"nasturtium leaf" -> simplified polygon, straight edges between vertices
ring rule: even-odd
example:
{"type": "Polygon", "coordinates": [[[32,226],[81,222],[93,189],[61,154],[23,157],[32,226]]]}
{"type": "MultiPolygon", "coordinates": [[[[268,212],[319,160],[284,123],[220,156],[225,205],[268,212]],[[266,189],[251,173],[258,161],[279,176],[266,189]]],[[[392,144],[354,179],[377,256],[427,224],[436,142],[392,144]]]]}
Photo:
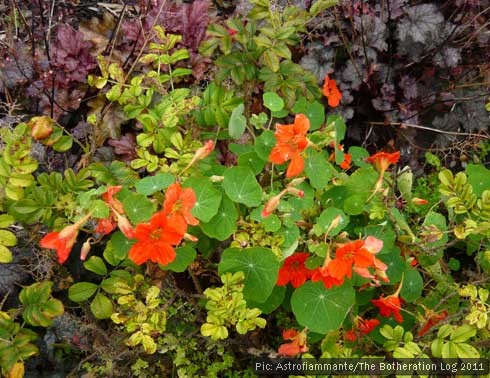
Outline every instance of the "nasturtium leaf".
{"type": "Polygon", "coordinates": [[[363,233],[364,237],[373,236],[383,241],[383,247],[379,253],[380,255],[384,253],[390,253],[395,243],[396,237],[395,231],[392,226],[388,223],[384,223],[382,224],[371,224],[365,227],[363,233]]]}
{"type": "Polygon", "coordinates": [[[6,247],[0,244],[0,264],[7,264],[12,262],[13,258],[11,251],[6,247]]]}
{"type": "Polygon", "coordinates": [[[247,167],[236,166],[228,169],[224,173],[223,188],[230,199],[235,202],[242,203],[250,207],[261,205],[262,194],[262,190],[255,177],[251,169],[247,167]]]}
{"type": "Polygon", "coordinates": [[[217,212],[209,222],[201,223],[200,226],[203,232],[208,236],[221,241],[225,240],[229,237],[236,231],[237,227],[236,223],[238,216],[237,210],[233,202],[228,197],[224,196],[217,212]]]}
{"type": "Polygon", "coordinates": [[[109,212],[109,208],[105,202],[99,199],[98,199],[91,202],[90,201],[89,207],[92,212],[92,216],[96,218],[104,219],[109,217],[110,213],[109,212]]]}
{"type": "Polygon", "coordinates": [[[325,110],[323,105],[317,101],[313,101],[315,102],[309,103],[304,114],[307,116],[310,122],[310,129],[311,131],[319,129],[323,124],[325,120],[325,110]]]}
{"type": "Polygon", "coordinates": [[[294,226],[288,227],[283,225],[278,231],[275,235],[282,236],[284,240],[281,246],[282,249],[286,249],[297,241],[299,237],[299,231],[298,227],[294,226]]]}
{"type": "Polygon", "coordinates": [[[192,210],[192,214],[202,222],[208,222],[217,214],[222,198],[222,193],[214,187],[208,178],[189,178],[184,182],[183,186],[192,188],[196,196],[196,202],[192,210]]]}
{"type": "Polygon", "coordinates": [[[175,181],[174,176],[168,173],[158,173],[157,175],[151,176],[146,177],[140,180],[135,184],[136,192],[145,195],[151,195],[166,188],[175,181]]]}
{"type": "Polygon", "coordinates": [[[333,207],[329,207],[321,213],[313,227],[313,231],[316,236],[320,236],[324,234],[328,231],[328,235],[329,237],[333,236],[337,234],[346,227],[349,222],[349,217],[341,210],[337,208],[333,207]],[[328,230],[331,226],[334,221],[339,223],[336,226],[328,230]]]}
{"type": "Polygon", "coordinates": [[[310,148],[307,152],[305,162],[305,173],[309,180],[312,186],[317,189],[322,189],[326,187],[330,181],[331,175],[330,166],[324,153],[315,150],[310,148]]]}
{"type": "Polygon", "coordinates": [[[292,310],[299,324],[314,332],[325,334],[331,331],[335,331],[340,328],[350,309],[354,304],[355,300],[355,293],[352,287],[345,284],[339,287],[325,288],[322,282],[315,282],[309,281],[295,290],[291,298],[291,302],[292,310]]]}
{"type": "Polygon", "coordinates": [[[274,112],[276,112],[282,110],[284,106],[284,101],[280,96],[273,92],[265,92],[263,95],[263,102],[265,107],[274,112]]]}
{"type": "Polygon", "coordinates": [[[246,128],[247,121],[243,114],[244,108],[244,103],[240,103],[232,112],[228,124],[228,131],[231,138],[237,139],[241,138],[246,128]]]}
{"type": "Polygon", "coordinates": [[[261,310],[265,314],[270,314],[280,306],[283,301],[285,297],[286,291],[286,286],[275,286],[272,292],[269,296],[265,301],[261,303],[251,300],[247,301],[247,308],[257,308],[261,310]]]}
{"type": "Polygon", "coordinates": [[[261,135],[256,138],[254,146],[258,156],[264,161],[268,161],[272,149],[276,144],[276,139],[273,131],[269,130],[265,130],[261,135]]]}
{"type": "Polygon", "coordinates": [[[400,294],[403,299],[408,302],[413,302],[418,299],[421,295],[423,287],[423,280],[419,272],[413,268],[409,267],[404,271],[403,285],[400,294]]]}
{"type": "Polygon", "coordinates": [[[107,274],[107,268],[102,258],[101,258],[97,256],[91,256],[88,260],[84,262],[84,267],[88,270],[98,275],[103,276],[107,274]]]}
{"type": "Polygon", "coordinates": [[[343,207],[343,208],[346,214],[351,215],[357,215],[362,214],[365,204],[365,197],[361,195],[358,194],[347,197],[344,202],[343,207]]]}
{"type": "Polygon", "coordinates": [[[126,259],[128,255],[129,251],[133,244],[137,241],[133,239],[129,239],[121,232],[116,230],[112,235],[110,240],[113,248],[113,254],[115,259],[120,262],[126,259]]]}
{"type": "Polygon", "coordinates": [[[70,300],[78,303],[86,300],[89,298],[97,291],[98,287],[96,284],[87,282],[78,282],[71,286],[68,291],[68,295],[70,300]]]}
{"type": "Polygon", "coordinates": [[[335,137],[335,141],[336,145],[340,143],[344,138],[345,137],[346,127],[345,122],[342,116],[336,114],[334,115],[330,115],[327,119],[327,125],[329,126],[333,124],[336,136],[335,137]]]}
{"type": "Polygon", "coordinates": [[[240,166],[244,166],[248,167],[252,170],[255,175],[259,174],[263,169],[265,165],[266,164],[264,160],[260,159],[255,151],[251,151],[239,155],[238,158],[238,165],[240,166]]]}
{"type": "Polygon", "coordinates": [[[490,170],[481,164],[477,165],[473,164],[469,164],[466,169],[466,172],[468,176],[468,183],[473,187],[473,193],[480,197],[485,190],[490,190],[490,170]]]}
{"type": "Polygon", "coordinates": [[[286,109],[283,109],[279,111],[273,111],[271,112],[271,116],[274,118],[278,118],[278,119],[286,117],[289,113],[290,112],[286,109]]]}
{"type": "Polygon", "coordinates": [[[183,247],[176,248],[176,259],[168,265],[164,266],[160,265],[160,268],[164,270],[170,270],[176,272],[184,272],[191,263],[193,262],[197,255],[195,249],[188,246],[183,247]]]}
{"type": "Polygon", "coordinates": [[[349,179],[345,183],[345,187],[349,194],[358,194],[362,196],[367,199],[371,194],[374,189],[377,180],[379,175],[371,165],[370,167],[360,168],[350,175],[349,179]]]}
{"type": "Polygon", "coordinates": [[[145,222],[149,220],[153,214],[155,210],[155,206],[153,204],[145,195],[137,193],[131,193],[122,200],[123,207],[129,219],[134,225],[138,223],[145,222]]]}
{"type": "Polygon", "coordinates": [[[400,249],[392,246],[390,251],[385,251],[383,246],[383,253],[378,253],[376,256],[377,258],[387,265],[387,269],[386,274],[389,279],[389,284],[393,285],[394,284],[400,282],[402,275],[406,268],[407,264],[401,256],[400,249]]]}
{"type": "Polygon", "coordinates": [[[228,272],[234,272],[241,271],[245,274],[244,287],[243,292],[245,300],[250,300],[262,303],[269,297],[273,290],[277,280],[280,264],[277,258],[270,249],[261,247],[253,247],[245,249],[231,248],[226,249],[223,253],[218,268],[219,275],[228,272]]]}
{"type": "Polygon", "coordinates": [[[112,315],[113,311],[113,306],[111,300],[106,296],[104,294],[98,293],[90,304],[90,308],[94,316],[98,319],[107,319],[112,315]]]}
{"type": "Polygon", "coordinates": [[[355,146],[351,146],[348,151],[352,158],[352,162],[355,166],[362,167],[366,167],[370,166],[370,163],[368,163],[364,160],[370,156],[368,151],[365,149],[361,147],[355,146]]]}

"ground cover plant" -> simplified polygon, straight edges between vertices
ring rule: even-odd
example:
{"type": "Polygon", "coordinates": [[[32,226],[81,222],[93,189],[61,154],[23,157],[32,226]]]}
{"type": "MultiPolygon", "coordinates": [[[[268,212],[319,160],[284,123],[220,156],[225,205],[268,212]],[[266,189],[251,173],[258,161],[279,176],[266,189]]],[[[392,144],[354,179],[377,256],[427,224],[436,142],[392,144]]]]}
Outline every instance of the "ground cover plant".
{"type": "Polygon", "coordinates": [[[488,1],[409,2],[404,0],[383,2],[317,0],[308,2],[252,0],[235,3],[199,0],[191,3],[160,1],[91,3],[41,1],[12,3],[3,7],[0,74],[2,109],[0,136],[0,372],[1,376],[138,377],[254,377],[251,360],[257,357],[301,357],[488,358],[490,328],[488,299],[490,282],[489,56],[488,1]]]}

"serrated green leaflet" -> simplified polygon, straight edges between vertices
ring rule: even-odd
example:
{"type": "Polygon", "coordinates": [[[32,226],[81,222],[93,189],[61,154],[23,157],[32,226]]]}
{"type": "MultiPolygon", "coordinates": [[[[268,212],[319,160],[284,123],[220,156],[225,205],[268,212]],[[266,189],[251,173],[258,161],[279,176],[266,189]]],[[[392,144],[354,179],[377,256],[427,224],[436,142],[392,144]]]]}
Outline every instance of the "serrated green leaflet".
{"type": "Polygon", "coordinates": [[[239,167],[228,168],[224,173],[223,187],[226,193],[232,201],[244,204],[251,207],[257,206],[261,204],[262,194],[262,190],[255,177],[251,169],[247,167],[239,167]]]}
{"type": "Polygon", "coordinates": [[[218,269],[220,275],[227,272],[234,272],[241,271],[245,274],[244,289],[244,299],[259,302],[265,302],[273,290],[277,279],[280,265],[278,259],[270,249],[259,247],[253,247],[244,249],[234,248],[229,248],[224,251],[218,269]]]}
{"type": "Polygon", "coordinates": [[[310,329],[311,331],[325,334],[331,331],[339,330],[351,306],[353,306],[355,298],[355,293],[352,287],[345,285],[328,289],[325,288],[322,282],[313,282],[309,281],[294,291],[291,300],[292,310],[299,324],[310,329]]]}

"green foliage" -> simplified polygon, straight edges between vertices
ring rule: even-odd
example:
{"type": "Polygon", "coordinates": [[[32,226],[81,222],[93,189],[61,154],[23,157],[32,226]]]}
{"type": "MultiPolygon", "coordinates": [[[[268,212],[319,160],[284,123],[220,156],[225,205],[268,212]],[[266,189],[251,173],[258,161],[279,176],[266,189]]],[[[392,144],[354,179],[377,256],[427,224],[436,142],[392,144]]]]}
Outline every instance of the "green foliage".
{"type": "Polygon", "coordinates": [[[5,228],[9,227],[14,223],[14,219],[11,215],[5,214],[0,214],[0,264],[10,263],[12,260],[12,254],[8,247],[14,247],[17,243],[17,239],[15,234],[5,228]]]}
{"type": "Polygon", "coordinates": [[[0,311],[0,370],[3,375],[7,376],[9,372],[13,371],[14,365],[19,364],[19,368],[23,368],[23,362],[39,352],[38,348],[33,342],[38,338],[38,334],[25,326],[29,325],[35,327],[47,327],[51,326],[54,319],[63,314],[64,310],[62,302],[52,297],[51,290],[54,282],[48,281],[44,281],[35,283],[22,289],[19,295],[19,299],[21,306],[19,309],[12,309],[8,312],[0,311]],[[22,324],[14,320],[21,313],[24,321],[22,324]]]}
{"type": "Polygon", "coordinates": [[[425,353],[424,354],[418,344],[414,342],[413,333],[406,331],[402,327],[398,325],[394,328],[389,325],[384,325],[380,330],[381,335],[388,340],[383,343],[384,349],[389,352],[392,352],[394,358],[429,358],[425,353]]]}
{"type": "Polygon", "coordinates": [[[454,327],[449,324],[442,325],[438,331],[437,338],[431,343],[431,350],[434,357],[451,358],[459,358],[463,359],[468,358],[480,358],[480,353],[474,347],[466,342],[476,334],[476,329],[468,325],[458,326],[454,327]]]}
{"type": "Polygon", "coordinates": [[[244,285],[243,283],[246,278],[243,272],[237,271],[234,273],[226,273],[221,275],[221,279],[223,286],[219,288],[209,288],[205,290],[204,294],[207,299],[206,308],[208,311],[206,321],[201,327],[201,334],[214,340],[227,339],[229,334],[227,328],[234,325],[238,334],[245,334],[257,327],[264,328],[266,324],[265,319],[259,317],[261,312],[258,308],[249,309],[243,295],[244,285]]]}

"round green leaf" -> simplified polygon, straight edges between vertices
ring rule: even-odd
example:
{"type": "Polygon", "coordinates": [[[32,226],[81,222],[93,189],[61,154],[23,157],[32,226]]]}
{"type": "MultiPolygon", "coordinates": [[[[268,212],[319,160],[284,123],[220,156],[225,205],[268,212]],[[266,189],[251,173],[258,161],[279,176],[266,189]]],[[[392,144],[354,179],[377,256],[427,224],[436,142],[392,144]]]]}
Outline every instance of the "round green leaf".
{"type": "Polygon", "coordinates": [[[305,114],[308,118],[310,122],[310,130],[316,130],[320,128],[323,124],[325,120],[325,114],[324,112],[325,110],[323,105],[317,101],[315,101],[309,104],[308,105],[305,114]]]}
{"type": "Polygon", "coordinates": [[[331,177],[330,165],[327,160],[326,156],[322,153],[312,149],[309,149],[305,161],[305,173],[309,180],[312,186],[317,189],[323,189],[329,184],[331,177]]]}
{"type": "MultiPolygon", "coordinates": [[[[112,234],[110,242],[111,241],[113,253],[115,259],[120,262],[126,259],[130,250],[132,246],[137,241],[134,239],[128,239],[121,231],[117,231],[112,234]]],[[[116,263],[112,265],[117,265],[116,263]]]]}
{"type": "Polygon", "coordinates": [[[244,107],[244,103],[240,103],[232,112],[228,124],[228,131],[231,138],[237,139],[241,138],[246,128],[247,122],[246,118],[243,115],[244,107]]]}
{"type": "Polygon", "coordinates": [[[192,210],[192,214],[197,218],[203,222],[208,222],[217,214],[222,198],[222,194],[219,190],[215,189],[212,183],[206,178],[197,178],[193,177],[186,180],[183,187],[189,187],[193,189],[196,196],[196,202],[192,210]]]}
{"type": "Polygon", "coordinates": [[[276,112],[282,110],[284,106],[284,102],[282,98],[275,93],[273,92],[265,92],[263,95],[263,102],[265,107],[272,111],[276,112]]]}
{"type": "Polygon", "coordinates": [[[223,188],[230,199],[235,202],[242,203],[250,207],[255,207],[261,204],[262,190],[250,168],[237,166],[227,169],[224,173],[223,188]]]}
{"type": "Polygon", "coordinates": [[[270,314],[280,306],[283,301],[285,297],[286,291],[286,286],[275,286],[272,292],[267,300],[262,303],[256,302],[251,300],[247,301],[247,308],[257,308],[265,314],[270,314]]]}
{"type": "Polygon", "coordinates": [[[256,138],[254,147],[257,154],[263,161],[268,161],[272,149],[276,143],[276,139],[273,131],[269,130],[265,130],[260,136],[256,138]]]}
{"type": "Polygon", "coordinates": [[[313,230],[316,236],[320,236],[324,234],[330,227],[333,221],[339,216],[340,216],[337,226],[330,229],[328,235],[333,236],[337,234],[346,227],[349,222],[349,217],[341,210],[334,207],[330,207],[323,211],[317,219],[315,226],[314,224],[313,230]]]}
{"type": "Polygon", "coordinates": [[[94,316],[98,319],[107,319],[112,315],[113,311],[113,306],[111,300],[106,296],[104,294],[98,293],[90,304],[90,308],[94,316]]]}
{"type": "Polygon", "coordinates": [[[184,272],[191,263],[193,262],[197,255],[195,249],[187,246],[185,247],[181,247],[176,249],[176,259],[171,263],[165,266],[160,265],[160,268],[164,270],[170,270],[176,272],[184,272]]]}
{"type": "Polygon", "coordinates": [[[150,219],[153,214],[154,210],[154,205],[148,199],[145,195],[136,193],[131,193],[122,200],[123,207],[131,222],[134,224],[147,221],[150,219]]]}
{"type": "Polygon", "coordinates": [[[423,280],[419,272],[414,269],[410,268],[405,271],[402,288],[400,294],[403,299],[408,302],[413,302],[418,299],[421,295],[423,287],[423,280]]]}
{"type": "Polygon", "coordinates": [[[84,267],[88,270],[98,275],[103,276],[107,274],[107,269],[103,259],[97,256],[92,256],[85,262],[84,263],[84,267]]]}
{"type": "Polygon", "coordinates": [[[92,296],[96,291],[99,286],[93,283],[85,282],[80,282],[71,286],[68,291],[69,299],[76,303],[81,302],[86,300],[92,296]]]}
{"type": "Polygon", "coordinates": [[[157,175],[151,176],[146,177],[140,180],[135,184],[136,192],[148,196],[167,188],[171,184],[175,181],[175,177],[168,173],[158,173],[157,175]]]}
{"type": "Polygon", "coordinates": [[[245,249],[233,248],[228,248],[223,253],[218,268],[219,275],[228,272],[233,272],[242,271],[245,275],[243,295],[246,301],[250,300],[261,303],[266,301],[273,291],[278,275],[280,264],[277,258],[271,250],[263,247],[254,247],[245,249]]]}
{"type": "Polygon", "coordinates": [[[17,239],[15,235],[10,231],[6,230],[1,230],[0,228],[0,245],[6,246],[7,247],[11,247],[16,245],[17,243],[17,239]]]}
{"type": "Polygon", "coordinates": [[[53,149],[58,152],[65,152],[69,150],[72,146],[73,140],[70,136],[64,135],[63,135],[52,145],[53,149]]]}
{"type": "Polygon", "coordinates": [[[200,224],[202,231],[208,236],[216,239],[221,241],[225,240],[229,237],[235,232],[237,227],[236,222],[238,215],[236,208],[232,201],[225,196],[222,199],[220,206],[216,214],[209,222],[200,224]]]}
{"type": "Polygon", "coordinates": [[[354,305],[355,297],[355,293],[352,287],[344,285],[343,286],[326,289],[322,282],[313,282],[309,281],[294,291],[291,300],[292,310],[299,324],[308,328],[314,332],[325,334],[331,331],[338,330],[341,326],[350,308],[354,305]]]}
{"type": "Polygon", "coordinates": [[[466,172],[468,176],[468,183],[471,184],[474,192],[479,198],[485,190],[490,190],[490,170],[484,166],[480,164],[477,165],[473,164],[469,164],[466,169],[466,172]]]}
{"type": "Polygon", "coordinates": [[[345,199],[343,207],[346,214],[351,215],[358,215],[362,213],[364,208],[365,202],[365,197],[361,195],[354,195],[345,199]]]}

